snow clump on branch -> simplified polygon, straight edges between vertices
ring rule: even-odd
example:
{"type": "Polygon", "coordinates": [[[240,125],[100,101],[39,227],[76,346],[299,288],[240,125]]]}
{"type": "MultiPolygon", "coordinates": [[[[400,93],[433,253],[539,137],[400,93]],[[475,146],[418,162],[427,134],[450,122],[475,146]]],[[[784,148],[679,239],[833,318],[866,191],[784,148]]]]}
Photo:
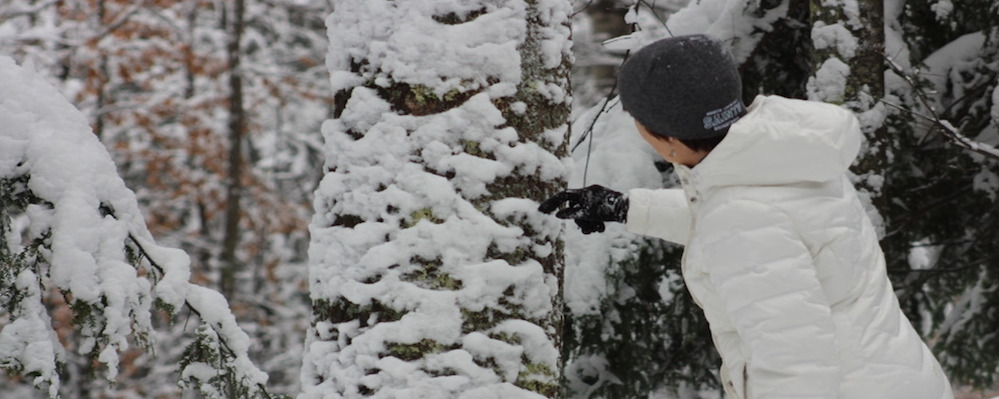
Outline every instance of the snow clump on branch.
{"type": "Polygon", "coordinates": [[[75,312],[83,311],[78,352],[84,355],[96,353],[96,359],[106,367],[109,381],[118,376],[119,354],[129,348],[130,339],[148,346],[152,310],[156,302],[175,312],[187,306],[214,329],[222,346],[228,348],[229,365],[217,366],[235,374],[237,382],[246,386],[246,392],[256,393],[268,378],[248,358],[249,337],[239,329],[225,299],[213,291],[190,283],[190,258],[182,251],[157,245],[145,224],[134,193],[126,187],[108,153],[93,132],[85,116],[38,74],[17,65],[12,58],[0,55],[0,180],[4,185],[5,204],[23,204],[23,209],[3,209],[1,215],[4,241],[0,250],[10,274],[0,272],[0,299],[11,302],[10,323],[0,327],[0,365],[23,375],[37,375],[33,382],[37,388],[47,385],[50,398],[59,394],[58,364],[66,359],[46,309],[47,289],[60,290],[75,312]],[[15,218],[24,231],[15,231],[12,223],[15,218]]]}

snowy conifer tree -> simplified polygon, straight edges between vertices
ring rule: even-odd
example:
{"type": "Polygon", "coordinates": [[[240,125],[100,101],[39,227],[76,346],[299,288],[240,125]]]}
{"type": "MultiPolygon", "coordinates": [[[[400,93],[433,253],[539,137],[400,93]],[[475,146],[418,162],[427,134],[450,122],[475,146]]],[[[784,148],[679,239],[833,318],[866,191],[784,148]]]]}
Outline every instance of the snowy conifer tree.
{"type": "MultiPolygon", "coordinates": [[[[172,314],[187,309],[201,320],[197,339],[187,346],[178,371],[182,385],[212,398],[270,396],[264,386],[268,377],[248,360],[249,337],[238,327],[225,298],[213,290],[190,284],[189,257],[181,251],[157,245],[145,225],[134,193],[125,186],[109,156],[92,131],[85,117],[39,75],[17,66],[11,57],[1,56],[0,63],[0,182],[0,321],[0,367],[27,380],[53,398],[59,395],[68,349],[88,359],[91,374],[99,364],[108,380],[118,377],[122,354],[133,345],[144,349],[151,347],[153,314],[160,308],[172,314]]],[[[101,395],[97,392],[74,392],[78,395],[101,395]]]]}
{"type": "Polygon", "coordinates": [[[999,235],[999,78],[999,0],[923,0],[903,2],[885,0],[888,39],[889,71],[886,76],[889,112],[886,123],[893,131],[892,153],[884,184],[890,199],[881,211],[885,217],[886,235],[883,241],[897,293],[912,318],[920,322],[945,368],[956,381],[983,387],[994,386],[999,375],[999,336],[993,333],[999,329],[999,247],[995,238],[999,235]]]}
{"type": "Polygon", "coordinates": [[[311,224],[310,282],[314,313],[303,369],[303,398],[558,397],[560,390],[562,244],[559,240],[560,220],[536,212],[537,203],[564,186],[565,167],[560,158],[567,142],[569,106],[569,2],[562,0],[478,0],[447,2],[425,0],[356,0],[339,2],[327,22],[331,44],[327,62],[337,100],[336,118],[323,125],[327,173],[315,195],[316,214],[311,224]]]}
{"type": "MultiPolygon", "coordinates": [[[[250,353],[270,375],[270,389],[289,394],[297,391],[301,349],[309,313],[306,265],[311,195],[321,175],[321,123],[331,113],[332,96],[328,88],[328,74],[322,62],[326,49],[324,18],[333,7],[326,2],[247,0],[241,41],[234,35],[236,2],[204,0],[171,0],[139,3],[128,0],[84,1],[10,0],[0,7],[0,54],[9,54],[19,63],[32,66],[85,114],[116,164],[120,175],[135,192],[149,229],[161,244],[182,249],[192,257],[192,280],[214,285],[225,279],[234,290],[226,295],[243,327],[257,339],[250,353]],[[240,140],[229,140],[229,114],[236,87],[241,87],[244,108],[240,140]],[[227,186],[235,188],[238,181],[239,213],[227,199],[227,186]],[[241,59],[235,72],[228,62],[237,56],[241,59]],[[230,84],[237,74],[240,78],[237,85],[230,84]]],[[[122,378],[111,388],[106,380],[89,378],[90,360],[69,354],[63,385],[87,397],[110,389],[144,395],[177,395],[175,379],[167,373],[149,372],[160,367],[148,352],[167,358],[179,357],[184,347],[170,344],[123,355],[122,378]]],[[[179,323],[169,326],[154,317],[161,343],[194,339],[194,326],[179,323]]],[[[10,385],[0,376],[0,389],[10,385]]]]}

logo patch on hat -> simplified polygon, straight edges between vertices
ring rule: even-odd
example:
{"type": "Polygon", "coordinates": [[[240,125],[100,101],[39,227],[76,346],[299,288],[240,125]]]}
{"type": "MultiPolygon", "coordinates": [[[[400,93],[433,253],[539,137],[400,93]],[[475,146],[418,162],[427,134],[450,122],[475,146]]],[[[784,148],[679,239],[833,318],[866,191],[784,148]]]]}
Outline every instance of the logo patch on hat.
{"type": "Polygon", "coordinates": [[[741,101],[737,99],[724,107],[707,112],[703,119],[703,125],[704,129],[717,131],[727,128],[735,122],[744,114],[745,108],[741,101]]]}

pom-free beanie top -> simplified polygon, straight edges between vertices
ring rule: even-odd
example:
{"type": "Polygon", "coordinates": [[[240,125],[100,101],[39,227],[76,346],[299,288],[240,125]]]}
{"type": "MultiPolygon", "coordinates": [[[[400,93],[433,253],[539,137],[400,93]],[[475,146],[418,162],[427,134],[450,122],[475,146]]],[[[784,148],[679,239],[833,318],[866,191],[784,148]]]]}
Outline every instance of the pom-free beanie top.
{"type": "Polygon", "coordinates": [[[620,98],[624,108],[634,118],[654,134],[683,139],[703,139],[724,136],[732,124],[745,114],[746,108],[741,99],[742,89],[741,78],[734,62],[726,47],[716,37],[705,35],[691,35],[662,39],[644,47],[630,56],[621,68],[618,79],[620,98]]]}

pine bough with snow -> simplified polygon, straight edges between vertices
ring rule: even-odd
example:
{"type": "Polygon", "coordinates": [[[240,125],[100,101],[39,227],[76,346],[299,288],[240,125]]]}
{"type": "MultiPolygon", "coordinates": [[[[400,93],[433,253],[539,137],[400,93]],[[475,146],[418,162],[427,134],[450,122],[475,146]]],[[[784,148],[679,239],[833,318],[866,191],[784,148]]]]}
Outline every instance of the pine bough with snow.
{"type": "Polygon", "coordinates": [[[157,245],[144,224],[134,193],[126,188],[109,156],[92,131],[85,117],[38,74],[17,65],[10,57],[0,57],[0,242],[0,366],[56,398],[60,393],[60,371],[67,357],[65,344],[105,369],[106,379],[113,380],[118,376],[122,353],[133,346],[149,349],[152,337],[152,320],[158,307],[174,315],[186,308],[202,320],[195,341],[189,344],[180,362],[181,385],[212,398],[269,396],[264,385],[268,377],[248,359],[249,338],[237,325],[225,298],[215,291],[190,283],[189,257],[181,251],[157,245]]]}

